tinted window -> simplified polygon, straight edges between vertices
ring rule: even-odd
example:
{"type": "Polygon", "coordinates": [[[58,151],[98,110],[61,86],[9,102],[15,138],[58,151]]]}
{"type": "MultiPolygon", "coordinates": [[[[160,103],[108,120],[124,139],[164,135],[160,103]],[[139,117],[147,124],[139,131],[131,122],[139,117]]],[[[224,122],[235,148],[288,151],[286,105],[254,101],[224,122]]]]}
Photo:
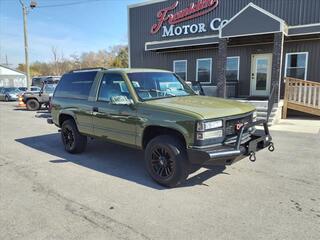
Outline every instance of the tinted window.
{"type": "Polygon", "coordinates": [[[74,98],[77,99],[87,99],[89,95],[93,82],[97,73],[97,71],[89,71],[91,72],[86,72],[70,73],[63,75],[56,89],[54,97],[74,98]]]}
{"type": "Polygon", "coordinates": [[[116,97],[123,96],[128,97],[126,98],[131,99],[131,97],[127,88],[126,84],[121,75],[117,74],[115,74],[109,73],[111,74],[106,74],[104,75],[100,85],[99,93],[98,98],[99,101],[103,101],[110,102],[112,97],[116,97]]]}

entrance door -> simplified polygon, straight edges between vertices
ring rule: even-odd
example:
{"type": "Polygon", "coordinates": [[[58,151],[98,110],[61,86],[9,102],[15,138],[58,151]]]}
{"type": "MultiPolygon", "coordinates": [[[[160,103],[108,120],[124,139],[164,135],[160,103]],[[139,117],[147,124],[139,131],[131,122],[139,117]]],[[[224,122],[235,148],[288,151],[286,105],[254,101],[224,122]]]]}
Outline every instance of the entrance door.
{"type": "Polygon", "coordinates": [[[251,96],[269,96],[270,92],[271,81],[272,63],[272,54],[255,54],[253,55],[252,55],[251,76],[251,96]]]}

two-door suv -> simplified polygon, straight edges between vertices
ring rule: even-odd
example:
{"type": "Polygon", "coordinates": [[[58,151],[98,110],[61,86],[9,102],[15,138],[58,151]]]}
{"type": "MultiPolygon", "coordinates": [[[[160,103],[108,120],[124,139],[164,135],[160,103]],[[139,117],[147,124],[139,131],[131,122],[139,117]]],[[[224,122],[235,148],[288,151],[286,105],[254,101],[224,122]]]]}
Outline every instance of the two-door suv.
{"type": "Polygon", "coordinates": [[[52,119],[48,119],[48,123],[53,123],[61,129],[61,137],[66,151],[70,153],[79,153],[85,150],[87,142],[87,137],[104,139],[113,142],[144,150],[146,167],[149,173],[154,180],[164,186],[173,187],[181,183],[193,172],[205,164],[229,165],[248,156],[255,161],[255,152],[267,148],[273,152],[273,146],[266,121],[256,121],[256,112],[253,106],[235,101],[218,98],[196,95],[190,87],[174,73],[160,70],[142,69],[87,69],[72,71],[63,75],[54,93],[51,104],[52,119]],[[256,125],[262,125],[262,130],[255,129],[256,125]]]}

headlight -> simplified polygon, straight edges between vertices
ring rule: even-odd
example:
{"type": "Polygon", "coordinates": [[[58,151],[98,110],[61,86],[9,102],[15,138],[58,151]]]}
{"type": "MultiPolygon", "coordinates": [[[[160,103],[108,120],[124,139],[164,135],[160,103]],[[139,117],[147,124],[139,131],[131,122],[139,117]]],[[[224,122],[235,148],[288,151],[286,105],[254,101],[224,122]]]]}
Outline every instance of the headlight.
{"type": "Polygon", "coordinates": [[[223,125],[222,120],[217,120],[219,121],[203,122],[198,122],[197,125],[197,131],[204,131],[212,129],[221,128],[223,125]]]}
{"type": "Polygon", "coordinates": [[[206,140],[215,138],[219,138],[223,137],[223,131],[221,130],[214,130],[216,131],[212,131],[197,133],[197,140],[206,140]]]}
{"type": "Polygon", "coordinates": [[[257,111],[254,111],[253,114],[252,121],[255,122],[257,121],[257,111]]]}

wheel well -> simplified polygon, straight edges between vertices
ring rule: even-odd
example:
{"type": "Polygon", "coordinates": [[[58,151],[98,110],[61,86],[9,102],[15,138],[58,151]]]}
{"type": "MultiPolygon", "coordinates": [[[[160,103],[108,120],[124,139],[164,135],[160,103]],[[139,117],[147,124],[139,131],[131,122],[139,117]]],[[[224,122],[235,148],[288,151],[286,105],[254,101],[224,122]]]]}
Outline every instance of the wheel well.
{"type": "Polygon", "coordinates": [[[67,114],[60,114],[59,119],[59,126],[62,126],[63,122],[70,119],[73,120],[75,119],[71,116],[67,114]]]}
{"type": "Polygon", "coordinates": [[[25,100],[26,102],[30,100],[35,100],[39,102],[37,98],[31,97],[33,98],[28,98],[25,100]]]}
{"type": "Polygon", "coordinates": [[[144,130],[142,144],[143,149],[145,149],[150,140],[151,140],[156,137],[162,135],[168,135],[176,137],[186,146],[186,142],[184,136],[178,131],[170,128],[155,126],[149,126],[144,130]]]}

